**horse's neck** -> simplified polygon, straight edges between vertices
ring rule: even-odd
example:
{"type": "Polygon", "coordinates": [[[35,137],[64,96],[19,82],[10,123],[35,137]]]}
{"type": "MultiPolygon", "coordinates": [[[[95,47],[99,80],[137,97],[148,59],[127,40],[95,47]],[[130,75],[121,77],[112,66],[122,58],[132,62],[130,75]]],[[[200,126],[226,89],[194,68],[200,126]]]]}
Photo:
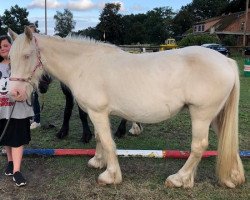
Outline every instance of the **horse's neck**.
{"type": "Polygon", "coordinates": [[[38,39],[38,43],[41,47],[42,62],[44,60],[44,64],[47,71],[61,81],[67,84],[73,80],[74,76],[68,76],[74,73],[82,74],[82,70],[87,73],[90,68],[90,61],[91,63],[91,68],[100,67],[100,64],[94,65],[92,60],[98,60],[97,57],[101,57],[105,56],[104,53],[108,54],[116,52],[120,52],[114,46],[98,43],[96,44],[89,41],[77,42],[66,40],[48,37],[49,36],[40,36],[38,39]]]}
{"type": "MultiPolygon", "coordinates": [[[[67,41],[62,40],[45,36],[41,36],[38,40],[38,45],[42,46],[41,47],[41,51],[42,61],[46,70],[47,71],[61,81],[65,83],[69,81],[69,74],[71,74],[74,69],[73,70],[72,62],[74,62],[75,58],[78,57],[81,52],[79,49],[79,45],[75,43],[71,43],[67,41]]],[[[82,51],[84,50],[83,48],[82,51]]]]}

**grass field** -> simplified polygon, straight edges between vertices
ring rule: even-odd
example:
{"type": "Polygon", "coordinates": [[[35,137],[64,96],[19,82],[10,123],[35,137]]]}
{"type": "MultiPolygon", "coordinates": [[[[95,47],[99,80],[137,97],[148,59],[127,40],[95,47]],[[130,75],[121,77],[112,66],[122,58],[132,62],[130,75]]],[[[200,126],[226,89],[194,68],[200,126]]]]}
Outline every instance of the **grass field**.
{"type": "MultiPolygon", "coordinates": [[[[88,169],[87,164],[89,157],[61,157],[27,156],[24,157],[22,170],[28,181],[28,185],[23,188],[16,188],[10,177],[6,177],[2,174],[5,168],[6,158],[1,155],[0,166],[0,199],[7,200],[17,200],[21,199],[38,200],[48,200],[97,199],[108,199],[131,200],[136,199],[147,200],[152,199],[156,200],[167,199],[211,199],[215,200],[219,199],[242,200],[250,199],[250,185],[248,181],[243,185],[235,189],[229,189],[218,186],[215,174],[215,158],[211,158],[203,159],[200,163],[195,181],[195,185],[193,189],[173,189],[165,188],[164,183],[165,179],[170,175],[178,171],[186,160],[179,159],[134,158],[119,158],[120,163],[123,176],[123,180],[122,184],[102,187],[96,184],[96,179],[103,170],[88,169]]],[[[55,136],[61,125],[65,100],[59,86],[58,82],[54,81],[45,97],[45,102],[44,109],[41,115],[42,121],[42,127],[32,131],[32,140],[27,148],[95,148],[95,142],[93,139],[89,144],[85,145],[80,142],[81,132],[81,125],[78,116],[78,112],[75,106],[70,124],[71,125],[69,136],[63,140],[58,140],[55,136]],[[51,128],[51,123],[56,128],[51,128]]],[[[127,135],[122,139],[115,138],[118,149],[169,149],[190,150],[191,134],[191,126],[188,112],[184,111],[168,121],[157,124],[151,124],[143,125],[144,129],[143,133],[137,137],[127,135]]],[[[240,150],[250,150],[250,139],[249,135],[250,125],[250,78],[243,77],[243,58],[237,57],[240,70],[241,91],[239,119],[240,145],[240,150]]],[[[217,150],[217,142],[216,135],[211,131],[209,137],[209,150],[217,150]]],[[[247,179],[250,180],[250,158],[244,158],[243,163],[247,179]]],[[[120,118],[115,117],[111,117],[112,130],[115,131],[119,123],[120,118]]],[[[93,131],[92,124],[90,129],[93,131]]]]}

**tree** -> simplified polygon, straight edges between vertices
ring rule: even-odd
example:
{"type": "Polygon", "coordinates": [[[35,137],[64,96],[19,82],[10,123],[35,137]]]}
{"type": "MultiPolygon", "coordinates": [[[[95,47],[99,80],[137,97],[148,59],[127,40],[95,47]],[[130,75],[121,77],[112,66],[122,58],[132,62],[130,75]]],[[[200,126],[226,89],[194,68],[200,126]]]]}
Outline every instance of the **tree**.
{"type": "Polygon", "coordinates": [[[101,40],[105,40],[111,43],[117,44],[121,44],[123,43],[122,38],[122,18],[120,14],[117,13],[119,12],[121,5],[118,3],[106,3],[104,8],[99,18],[100,22],[96,27],[99,32],[100,41],[101,40]]]}
{"type": "Polygon", "coordinates": [[[0,35],[2,35],[6,34],[2,28],[3,22],[2,21],[2,17],[0,15],[0,35]]]}
{"type": "Polygon", "coordinates": [[[14,6],[9,9],[11,10],[5,10],[3,15],[1,17],[1,34],[5,34],[7,33],[7,29],[10,28],[14,31],[19,34],[23,32],[25,26],[29,25],[30,22],[29,21],[27,17],[28,17],[29,12],[27,12],[26,8],[21,8],[17,5],[14,6]]]}
{"type": "Polygon", "coordinates": [[[246,5],[246,0],[231,0],[227,6],[226,7],[226,8],[221,11],[221,15],[223,13],[227,14],[229,13],[233,13],[243,11],[245,11],[246,5]]]}
{"type": "Polygon", "coordinates": [[[122,17],[123,27],[122,33],[124,42],[124,44],[135,44],[139,43],[141,44],[146,43],[145,39],[146,31],[144,26],[147,16],[146,14],[135,14],[137,15],[132,14],[130,15],[126,15],[122,17]]]}
{"type": "Polygon", "coordinates": [[[99,36],[98,30],[96,28],[88,27],[87,29],[81,30],[80,30],[73,34],[80,35],[86,37],[92,38],[93,39],[98,40],[99,36]]]}
{"type": "Polygon", "coordinates": [[[193,15],[195,19],[196,22],[199,21],[214,17],[218,16],[220,15],[222,10],[225,9],[228,4],[229,4],[230,0],[205,0],[207,1],[201,0],[193,0],[192,4],[193,10],[193,15]]]}
{"type": "Polygon", "coordinates": [[[69,33],[73,32],[72,31],[75,27],[76,22],[73,19],[73,15],[71,11],[67,9],[64,9],[64,12],[62,13],[58,11],[56,15],[54,15],[54,19],[56,20],[55,24],[55,28],[54,29],[56,33],[56,35],[59,35],[61,37],[66,37],[69,33]]]}
{"type": "Polygon", "coordinates": [[[192,13],[193,9],[191,4],[188,4],[188,5],[181,7],[180,11],[179,11],[173,19],[172,22],[172,29],[174,33],[175,38],[181,37],[183,33],[184,33],[191,28],[195,21],[194,16],[190,13],[192,13]]]}
{"type": "Polygon", "coordinates": [[[172,31],[171,25],[172,25],[171,21],[173,18],[174,14],[172,10],[172,8],[166,7],[161,7],[159,8],[155,8],[151,11],[148,11],[146,15],[147,15],[147,17],[144,25],[146,32],[146,39],[148,43],[152,43],[157,44],[163,43],[166,39],[172,35],[172,31]]]}

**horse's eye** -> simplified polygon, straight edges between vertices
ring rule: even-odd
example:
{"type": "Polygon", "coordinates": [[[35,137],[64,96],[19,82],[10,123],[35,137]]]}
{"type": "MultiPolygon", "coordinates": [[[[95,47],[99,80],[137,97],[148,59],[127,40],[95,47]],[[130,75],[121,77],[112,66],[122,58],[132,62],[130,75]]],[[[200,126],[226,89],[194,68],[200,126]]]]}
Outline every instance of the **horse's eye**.
{"type": "Polygon", "coordinates": [[[30,55],[24,55],[25,60],[26,59],[29,59],[30,55]]]}

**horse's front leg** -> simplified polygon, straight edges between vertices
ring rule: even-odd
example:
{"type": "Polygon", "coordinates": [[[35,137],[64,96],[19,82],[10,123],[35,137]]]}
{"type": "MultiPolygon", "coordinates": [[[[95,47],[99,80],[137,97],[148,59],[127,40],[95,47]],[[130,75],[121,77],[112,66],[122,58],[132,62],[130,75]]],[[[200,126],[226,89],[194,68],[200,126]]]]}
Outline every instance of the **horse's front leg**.
{"type": "Polygon", "coordinates": [[[63,123],[61,128],[57,134],[56,133],[57,138],[62,139],[68,135],[69,129],[69,123],[73,108],[74,104],[74,99],[69,89],[62,85],[62,83],[61,82],[61,87],[63,92],[65,96],[66,101],[65,105],[64,114],[63,123]]]}
{"type": "Polygon", "coordinates": [[[95,131],[96,147],[96,149],[95,156],[89,160],[88,165],[89,167],[96,168],[100,168],[100,169],[106,166],[107,165],[106,158],[104,157],[102,144],[101,144],[99,136],[96,130],[95,131]]]}
{"type": "Polygon", "coordinates": [[[82,124],[83,131],[81,141],[84,143],[89,143],[90,139],[91,141],[92,135],[92,134],[90,130],[87,117],[88,117],[87,113],[85,112],[78,106],[79,114],[82,124]]]}
{"type": "Polygon", "coordinates": [[[90,118],[92,121],[93,125],[94,125],[97,136],[96,138],[100,140],[100,145],[98,140],[97,145],[96,154],[97,155],[89,161],[89,165],[93,165],[91,164],[98,162],[101,168],[101,164],[105,163],[106,162],[107,163],[107,167],[105,171],[101,174],[99,175],[98,179],[98,183],[101,184],[117,184],[121,182],[122,181],[122,177],[120,168],[116,154],[116,146],[112,138],[112,137],[109,120],[108,113],[106,112],[99,113],[94,111],[89,111],[88,113],[90,118]],[[103,153],[100,152],[101,148],[99,147],[102,147],[103,153]],[[97,156],[102,156],[101,159],[97,156]],[[102,161],[101,163],[100,160],[102,161]]]}

